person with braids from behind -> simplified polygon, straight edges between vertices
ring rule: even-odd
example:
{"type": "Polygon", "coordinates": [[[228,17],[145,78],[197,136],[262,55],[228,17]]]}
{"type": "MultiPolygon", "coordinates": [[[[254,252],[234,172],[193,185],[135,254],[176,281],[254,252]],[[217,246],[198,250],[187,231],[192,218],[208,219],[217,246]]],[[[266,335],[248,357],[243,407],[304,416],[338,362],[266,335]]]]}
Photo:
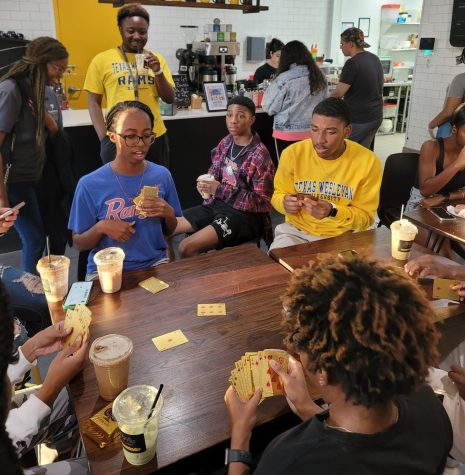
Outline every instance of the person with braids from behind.
{"type": "Polygon", "coordinates": [[[42,220],[37,186],[43,172],[45,161],[45,146],[47,137],[53,140],[61,124],[60,106],[52,87],[57,85],[67,67],[68,61],[68,52],[59,41],[48,37],[39,37],[28,44],[25,54],[0,80],[0,211],[23,201],[26,203],[15,224],[17,230],[21,238],[23,251],[22,258],[23,270],[36,274],[36,265],[44,250],[46,234],[42,220]],[[49,111],[56,113],[55,119],[49,111]]]}
{"type": "Polygon", "coordinates": [[[106,126],[110,139],[116,145],[116,156],[114,160],[80,179],[72,205],[69,226],[73,233],[74,246],[81,251],[90,250],[87,268],[87,280],[97,276],[93,255],[101,249],[113,246],[121,247],[125,251],[124,270],[142,269],[167,262],[167,244],[164,237],[170,235],[174,230],[177,223],[176,216],[183,216],[172,176],[166,168],[146,160],[146,155],[150,146],[155,140],[153,129],[154,117],[149,107],[139,101],[126,101],[117,104],[109,112],[106,119],[106,126]],[[158,186],[158,197],[151,200],[144,199],[137,209],[133,199],[140,194],[144,186],[158,186]]]}
{"type": "MultiPolygon", "coordinates": [[[[436,348],[439,336],[433,322],[434,312],[422,291],[399,269],[382,265],[372,260],[358,257],[352,260],[329,258],[313,266],[307,266],[294,274],[283,300],[284,313],[283,324],[287,334],[285,341],[290,352],[300,359],[290,358],[288,372],[283,371],[278,363],[270,361],[270,367],[282,378],[289,407],[302,419],[302,423],[277,437],[266,449],[254,474],[308,474],[317,475],[338,474],[353,475],[366,474],[442,474],[452,442],[451,425],[440,401],[425,383],[430,365],[436,364],[439,355],[436,348]],[[325,412],[311,400],[306,379],[316,394],[320,395],[329,406],[325,412]]],[[[242,403],[231,386],[224,395],[232,426],[231,449],[248,451],[251,432],[257,419],[256,411],[262,394],[260,388],[247,403],[242,403]]],[[[240,462],[229,463],[229,475],[249,473],[249,466],[240,462]]]]}
{"type": "MultiPolygon", "coordinates": [[[[0,281],[0,451],[1,473],[6,475],[33,474],[48,474],[48,466],[39,467],[22,471],[19,457],[40,442],[50,443],[52,440],[62,447],[70,442],[68,429],[74,429],[76,436],[78,433],[76,420],[68,403],[65,386],[82,367],[86,359],[88,347],[80,335],[71,347],[61,350],[61,338],[69,334],[69,330],[64,330],[62,322],[44,330],[30,339],[15,352],[13,316],[6,289],[0,281]],[[19,376],[32,367],[37,357],[49,354],[58,351],[48,370],[43,385],[20,406],[10,411],[13,386],[19,376]]],[[[71,475],[88,473],[86,461],[81,459],[74,462],[67,461],[54,464],[51,473],[66,473],[71,475]]]]}

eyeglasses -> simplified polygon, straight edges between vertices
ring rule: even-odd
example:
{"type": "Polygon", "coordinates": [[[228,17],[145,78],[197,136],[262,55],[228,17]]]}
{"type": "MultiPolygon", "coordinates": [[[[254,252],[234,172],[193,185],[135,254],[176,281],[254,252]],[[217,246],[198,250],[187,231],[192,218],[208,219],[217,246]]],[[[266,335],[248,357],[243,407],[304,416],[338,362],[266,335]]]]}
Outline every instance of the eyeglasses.
{"type": "Polygon", "coordinates": [[[139,136],[135,134],[125,135],[124,135],[117,133],[118,136],[122,137],[127,147],[137,147],[141,140],[142,141],[144,145],[150,145],[154,143],[156,137],[155,134],[148,134],[143,136],[139,136]]]}
{"type": "Polygon", "coordinates": [[[66,71],[66,69],[64,69],[60,66],[56,64],[52,63],[49,63],[55,70],[60,76],[63,76],[66,71]]]}

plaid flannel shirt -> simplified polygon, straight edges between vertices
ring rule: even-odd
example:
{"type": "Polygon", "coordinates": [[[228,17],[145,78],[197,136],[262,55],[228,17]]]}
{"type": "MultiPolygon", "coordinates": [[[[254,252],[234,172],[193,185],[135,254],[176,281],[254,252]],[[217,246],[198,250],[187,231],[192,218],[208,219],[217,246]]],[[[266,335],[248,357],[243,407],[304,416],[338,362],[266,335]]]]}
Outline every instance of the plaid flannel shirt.
{"type": "Polygon", "coordinates": [[[222,139],[217,147],[213,149],[211,154],[212,162],[209,172],[220,184],[217,188],[214,196],[204,201],[204,204],[211,204],[215,198],[240,211],[256,213],[269,213],[271,209],[271,199],[274,188],[273,184],[275,168],[267,149],[261,141],[259,135],[255,134],[250,145],[246,147],[240,155],[242,163],[236,173],[236,186],[232,186],[223,180],[223,170],[224,162],[233,143],[233,136],[229,135],[222,139]]]}

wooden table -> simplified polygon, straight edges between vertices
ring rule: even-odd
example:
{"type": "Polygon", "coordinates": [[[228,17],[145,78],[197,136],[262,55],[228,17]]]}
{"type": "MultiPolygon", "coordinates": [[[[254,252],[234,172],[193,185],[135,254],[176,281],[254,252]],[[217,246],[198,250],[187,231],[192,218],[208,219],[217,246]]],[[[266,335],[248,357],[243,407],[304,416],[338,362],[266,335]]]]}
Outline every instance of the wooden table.
{"type": "MultiPolygon", "coordinates": [[[[329,255],[336,255],[341,251],[352,249],[357,253],[378,259],[398,267],[403,267],[406,261],[402,261],[392,258],[391,253],[391,235],[390,230],[385,227],[381,227],[372,230],[355,233],[349,233],[333,238],[324,239],[303,244],[272,250],[269,255],[288,270],[292,272],[296,269],[302,267],[309,262],[318,259],[318,255],[321,257],[329,255]]],[[[435,308],[437,321],[443,320],[455,316],[465,314],[465,305],[452,304],[447,307],[439,308],[435,308]]],[[[411,257],[415,257],[426,253],[433,253],[429,249],[414,243],[412,249],[411,257]]],[[[431,296],[431,286],[425,285],[425,289],[431,296]]]]}
{"type": "MultiPolygon", "coordinates": [[[[438,235],[442,239],[437,239],[432,242],[432,249],[438,252],[443,243],[446,238],[453,240],[460,244],[465,244],[465,219],[458,217],[453,221],[441,221],[426,208],[418,208],[412,211],[406,212],[403,215],[416,225],[427,229],[429,232],[425,245],[429,247],[432,234],[438,235]]],[[[447,208],[447,205],[443,205],[442,208],[447,208]]]]}
{"type": "MultiPolygon", "coordinates": [[[[289,273],[251,243],[241,246],[192,258],[146,270],[124,273],[122,290],[115,294],[103,294],[95,281],[89,306],[92,311],[91,339],[110,333],[124,334],[131,338],[135,347],[130,366],[129,384],[165,384],[163,393],[165,401],[161,416],[157,455],[153,462],[141,467],[132,467],[125,461],[119,440],[100,450],[87,436],[83,438],[92,473],[109,475],[119,473],[150,473],[162,469],[163,473],[190,473],[203,464],[206,458],[211,459],[212,450],[216,449],[216,456],[229,441],[230,427],[223,398],[234,363],[246,352],[275,347],[282,348],[283,334],[280,327],[281,309],[280,297],[289,279],[289,273]],[[180,328],[188,339],[188,343],[160,353],[152,343],[151,338],[180,328]],[[196,317],[197,303],[226,303],[227,317],[196,317]],[[153,275],[163,280],[171,287],[153,295],[136,284],[141,280],[153,275]]],[[[92,364],[88,363],[84,370],[71,384],[72,397],[80,427],[91,416],[107,404],[99,396],[92,364]]],[[[269,398],[260,406],[258,425],[263,425],[289,412],[285,398],[269,398]]]]}

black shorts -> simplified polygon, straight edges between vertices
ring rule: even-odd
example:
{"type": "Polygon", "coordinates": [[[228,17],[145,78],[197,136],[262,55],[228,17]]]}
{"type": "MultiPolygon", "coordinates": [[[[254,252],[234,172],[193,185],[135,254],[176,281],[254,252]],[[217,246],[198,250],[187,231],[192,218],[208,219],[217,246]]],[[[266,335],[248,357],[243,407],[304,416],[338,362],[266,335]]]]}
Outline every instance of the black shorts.
{"type": "Polygon", "coordinates": [[[219,242],[218,249],[225,247],[238,245],[259,237],[263,234],[262,218],[261,214],[240,211],[231,207],[219,200],[215,200],[212,204],[196,206],[183,211],[183,216],[192,226],[195,232],[211,224],[217,233],[219,242]]]}

